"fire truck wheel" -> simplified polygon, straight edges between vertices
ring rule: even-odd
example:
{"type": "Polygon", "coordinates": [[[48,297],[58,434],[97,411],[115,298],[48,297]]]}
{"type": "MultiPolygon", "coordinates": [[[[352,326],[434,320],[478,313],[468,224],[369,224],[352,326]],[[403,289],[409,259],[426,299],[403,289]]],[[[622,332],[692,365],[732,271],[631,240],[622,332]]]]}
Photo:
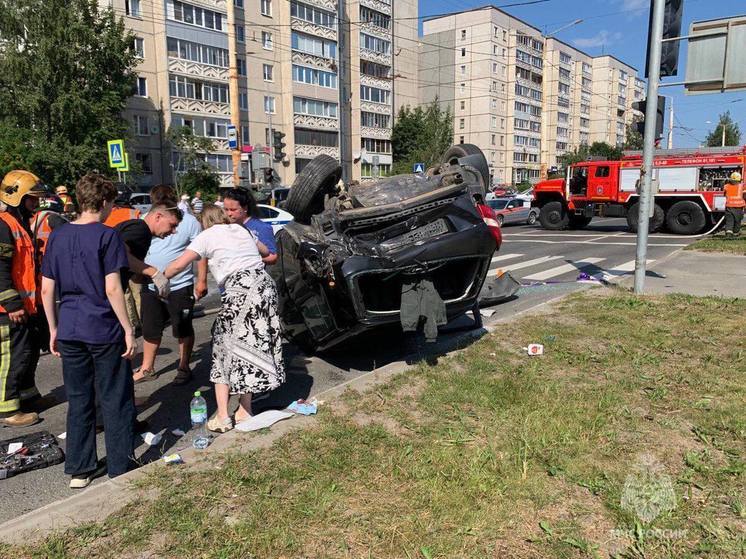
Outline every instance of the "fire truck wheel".
{"type": "MultiPolygon", "coordinates": [[[[665,213],[661,205],[655,204],[654,210],[654,214],[650,221],[649,228],[649,233],[654,233],[660,231],[663,226],[665,219],[665,213]]],[[[630,232],[636,233],[638,229],[639,215],[639,204],[635,203],[627,210],[627,221],[630,232]]]]}
{"type": "Polygon", "coordinates": [[[675,234],[688,235],[696,234],[703,230],[706,224],[706,216],[701,206],[693,201],[686,200],[677,202],[670,207],[666,215],[666,223],[670,231],[675,234]]]}
{"type": "Polygon", "coordinates": [[[574,229],[582,229],[589,225],[592,220],[592,217],[569,216],[569,228],[574,229]]]}
{"type": "Polygon", "coordinates": [[[539,220],[543,228],[549,230],[561,230],[567,228],[569,221],[569,216],[562,202],[558,201],[552,201],[542,205],[539,215],[539,220]]]}

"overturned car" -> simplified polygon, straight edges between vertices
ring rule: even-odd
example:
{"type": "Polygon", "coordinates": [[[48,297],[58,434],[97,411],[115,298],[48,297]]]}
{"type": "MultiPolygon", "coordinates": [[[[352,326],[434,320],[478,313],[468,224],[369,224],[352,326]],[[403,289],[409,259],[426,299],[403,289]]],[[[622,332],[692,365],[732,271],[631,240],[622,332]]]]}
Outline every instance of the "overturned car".
{"type": "Polygon", "coordinates": [[[484,195],[490,171],[480,149],[468,144],[451,147],[444,155],[442,164],[429,170],[425,175],[400,175],[384,178],[374,183],[350,185],[344,192],[337,189],[341,171],[336,159],[322,155],[311,161],[297,177],[284,206],[296,218],[277,235],[279,261],[270,269],[280,293],[280,314],[286,335],[306,351],[324,350],[363,331],[389,323],[404,322],[404,313],[420,312],[411,308],[412,297],[427,308],[422,314],[425,318],[431,308],[440,308],[443,316],[430,318],[440,324],[474,307],[499,239],[499,229],[491,232],[473,201],[484,195]],[[407,311],[402,309],[403,297],[409,302],[407,311]]]}

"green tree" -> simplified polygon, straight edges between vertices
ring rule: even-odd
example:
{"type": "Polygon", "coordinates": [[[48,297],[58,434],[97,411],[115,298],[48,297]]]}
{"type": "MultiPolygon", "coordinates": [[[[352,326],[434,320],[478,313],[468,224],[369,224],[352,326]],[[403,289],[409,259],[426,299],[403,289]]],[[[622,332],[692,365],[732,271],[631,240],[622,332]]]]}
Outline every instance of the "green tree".
{"type": "Polygon", "coordinates": [[[733,121],[729,111],[720,115],[718,124],[714,130],[708,134],[706,141],[706,145],[711,147],[722,146],[736,146],[740,145],[741,139],[740,129],[737,123],[733,121]],[[725,140],[723,144],[723,130],[725,130],[725,140]]]}
{"type": "Polygon", "coordinates": [[[643,150],[643,136],[637,129],[637,123],[643,120],[639,117],[635,117],[632,122],[627,125],[626,130],[626,140],[624,146],[624,150],[643,150]]]}
{"type": "Polygon", "coordinates": [[[87,171],[95,169],[113,176],[115,172],[107,167],[106,140],[127,137],[128,125],[121,115],[128,97],[132,94],[136,78],[133,71],[136,61],[132,36],[110,8],[100,12],[97,0],[0,0],[0,142],[0,174],[17,167],[33,171],[48,183],[72,185],[87,171]]]}
{"type": "Polygon", "coordinates": [[[619,160],[622,156],[622,152],[621,148],[609,144],[605,142],[595,142],[589,146],[583,143],[574,150],[566,153],[558,157],[558,161],[561,166],[565,168],[572,164],[587,160],[591,157],[601,157],[607,160],[619,160]]]}
{"type": "Polygon", "coordinates": [[[218,193],[220,182],[219,177],[215,171],[205,160],[204,156],[214,150],[214,143],[210,138],[195,135],[191,127],[185,126],[171,126],[167,133],[167,138],[172,148],[176,191],[179,195],[186,193],[192,195],[199,189],[207,199],[218,193]]]}
{"type": "Polygon", "coordinates": [[[394,166],[392,171],[396,174],[411,173],[414,163],[424,163],[427,168],[439,162],[442,155],[452,143],[453,131],[453,116],[450,109],[441,110],[437,99],[429,105],[412,109],[405,107],[400,112],[392,133],[393,155],[394,166]]]}

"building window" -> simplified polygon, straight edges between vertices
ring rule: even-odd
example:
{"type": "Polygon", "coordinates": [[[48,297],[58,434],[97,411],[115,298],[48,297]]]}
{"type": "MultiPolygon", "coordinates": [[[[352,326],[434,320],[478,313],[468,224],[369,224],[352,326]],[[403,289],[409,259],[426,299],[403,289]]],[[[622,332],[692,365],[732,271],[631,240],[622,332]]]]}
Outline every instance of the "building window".
{"type": "Polygon", "coordinates": [[[462,100],[460,102],[460,108],[461,110],[465,110],[465,102],[466,101],[462,100]]]}
{"type": "Polygon", "coordinates": [[[500,138],[500,146],[504,146],[504,136],[501,135],[500,138]]]}
{"type": "Polygon", "coordinates": [[[498,72],[498,64],[494,62],[492,64],[492,73],[495,74],[498,72]]]}
{"type": "Polygon", "coordinates": [[[134,52],[136,56],[140,58],[144,58],[144,39],[139,37],[134,37],[132,47],[134,52]]]}
{"type": "Polygon", "coordinates": [[[464,29],[465,30],[461,30],[461,40],[466,40],[467,35],[467,31],[464,29]]]}
{"type": "Polygon", "coordinates": [[[141,136],[149,136],[148,118],[144,116],[138,115],[134,115],[133,119],[134,121],[134,128],[136,135],[141,136]]]}
{"type": "Polygon", "coordinates": [[[125,7],[126,15],[136,17],[141,17],[141,11],[140,0],[125,0],[125,7]]]}
{"type": "Polygon", "coordinates": [[[504,42],[507,41],[507,32],[508,31],[504,30],[502,32],[504,42]]]}
{"type": "Polygon", "coordinates": [[[494,38],[499,38],[499,29],[496,25],[493,29],[494,34],[494,38]]]}
{"type": "Polygon", "coordinates": [[[236,24],[235,27],[236,37],[237,41],[241,42],[245,42],[245,26],[236,24]]]}
{"type": "Polygon", "coordinates": [[[205,136],[213,138],[227,139],[228,135],[227,128],[230,123],[229,121],[215,120],[209,120],[209,119],[205,121],[205,136]]]}
{"type": "Polygon", "coordinates": [[[293,97],[293,109],[295,114],[303,114],[315,116],[319,116],[333,118],[337,118],[338,114],[338,104],[336,103],[299,97],[293,97]]]}
{"type": "Polygon", "coordinates": [[[568,53],[560,52],[560,62],[564,64],[570,64],[571,62],[571,57],[568,53]]]}
{"type": "Polygon", "coordinates": [[[246,63],[245,59],[239,58],[237,56],[236,60],[237,68],[238,75],[245,76],[247,72],[246,63]]]}
{"type": "Polygon", "coordinates": [[[262,31],[262,47],[267,50],[272,50],[273,46],[272,33],[264,31],[262,31]]]}
{"type": "Polygon", "coordinates": [[[491,145],[496,145],[496,136],[495,134],[491,134],[491,145]]]}
{"type": "Polygon", "coordinates": [[[248,126],[242,126],[241,129],[241,141],[243,145],[250,145],[250,130],[248,126]]]}
{"type": "Polygon", "coordinates": [[[291,16],[320,26],[332,29],[336,29],[336,16],[333,12],[327,11],[317,7],[294,1],[291,1],[291,16]]]}
{"type": "Polygon", "coordinates": [[[168,16],[176,21],[212,30],[222,31],[224,20],[227,17],[222,13],[195,6],[176,0],[169,0],[167,7],[168,16]]]}
{"type": "Polygon", "coordinates": [[[497,118],[496,116],[492,116],[491,119],[491,127],[494,129],[498,128],[497,127],[497,118]]]}
{"type": "Polygon", "coordinates": [[[391,74],[391,68],[392,67],[360,59],[360,70],[361,74],[362,74],[374,77],[386,78],[390,78],[391,74]]]}
{"type": "Polygon", "coordinates": [[[240,110],[244,110],[244,111],[248,110],[248,94],[246,93],[239,93],[239,104],[240,110]]]}
{"type": "Polygon", "coordinates": [[[300,83],[305,83],[333,89],[337,89],[337,75],[334,73],[318,69],[297,65],[293,65],[292,69],[293,81],[300,83]]]}
{"type": "Polygon", "coordinates": [[[328,59],[335,59],[337,46],[336,42],[305,34],[293,31],[291,37],[291,49],[328,59]]]}
{"type": "Polygon", "coordinates": [[[465,127],[465,120],[464,118],[460,118],[459,121],[459,129],[463,130],[465,127]]]}
{"type": "Polygon", "coordinates": [[[492,98],[491,101],[491,109],[496,110],[497,108],[497,100],[496,98],[492,98]]]}
{"type": "Polygon", "coordinates": [[[317,130],[308,130],[295,128],[294,135],[295,144],[306,145],[315,145],[329,147],[338,147],[339,143],[338,134],[337,132],[317,130]]]}
{"type": "Polygon", "coordinates": [[[271,0],[260,0],[260,6],[261,14],[265,16],[271,17],[272,15],[272,7],[271,0]]]}
{"type": "Polygon", "coordinates": [[[268,114],[275,114],[275,97],[271,96],[264,96],[264,112],[268,114]]]}
{"type": "Polygon", "coordinates": [[[381,114],[362,111],[361,114],[361,126],[375,128],[381,128],[385,129],[390,128],[390,115],[381,114]]]}
{"type": "Polygon", "coordinates": [[[234,0],[234,6],[239,8],[243,8],[244,6],[244,0],[234,0]]]}
{"type": "Polygon", "coordinates": [[[152,159],[150,154],[146,153],[135,153],[135,160],[142,170],[143,174],[153,174],[152,163],[152,159]]]}
{"type": "Polygon", "coordinates": [[[365,34],[361,32],[360,35],[360,47],[377,53],[386,55],[390,54],[390,42],[380,38],[365,34]]]}
{"type": "Polygon", "coordinates": [[[176,97],[216,102],[221,103],[229,103],[229,98],[228,86],[226,84],[201,81],[181,76],[170,75],[169,78],[169,93],[171,97],[176,97]]]}
{"type": "Polygon", "coordinates": [[[464,57],[466,56],[466,48],[461,48],[461,56],[464,57]]]}
{"type": "Polygon", "coordinates": [[[392,154],[392,144],[390,140],[377,139],[369,138],[361,138],[361,149],[367,152],[371,153],[392,154]]]}
{"type": "Polygon", "coordinates": [[[168,37],[167,40],[167,49],[169,58],[177,58],[225,68],[229,68],[228,50],[168,37]]]}
{"type": "Polygon", "coordinates": [[[465,138],[464,136],[460,136],[459,139],[459,144],[464,144],[465,142],[465,138]]]}
{"type": "Polygon", "coordinates": [[[361,6],[360,9],[360,18],[362,22],[371,24],[382,29],[389,30],[391,25],[391,20],[390,16],[369,8],[361,6]]]}
{"type": "Polygon", "coordinates": [[[274,81],[273,76],[273,66],[268,64],[263,64],[263,77],[264,81],[266,81],[270,82],[274,81]]]}
{"type": "Polygon", "coordinates": [[[461,83],[460,86],[460,93],[465,93],[466,88],[465,83],[461,83]]]}
{"type": "Polygon", "coordinates": [[[146,78],[142,77],[138,77],[137,82],[136,95],[142,97],[147,97],[147,82],[146,78]]]}
{"type": "Polygon", "coordinates": [[[460,68],[461,74],[464,75],[466,74],[466,65],[461,65],[460,68]]]}
{"type": "Polygon", "coordinates": [[[361,85],[361,99],[365,101],[369,101],[377,103],[386,104],[390,103],[390,91],[369,86],[361,85]]]}

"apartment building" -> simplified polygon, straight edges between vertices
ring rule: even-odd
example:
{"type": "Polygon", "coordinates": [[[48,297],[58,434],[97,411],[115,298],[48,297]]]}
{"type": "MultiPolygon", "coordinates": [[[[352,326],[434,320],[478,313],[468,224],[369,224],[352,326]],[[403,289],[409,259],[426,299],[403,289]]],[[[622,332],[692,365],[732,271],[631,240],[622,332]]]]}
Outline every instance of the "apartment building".
{"type": "Polygon", "coordinates": [[[420,63],[420,102],[427,103],[437,98],[443,107],[450,107],[454,115],[454,143],[474,143],[483,149],[488,160],[495,184],[535,182],[546,175],[547,169],[558,165],[558,157],[582,144],[603,141],[615,144],[624,142],[626,124],[632,121],[631,103],[640,98],[642,86],[635,69],[610,56],[593,57],[556,39],[543,37],[540,30],[493,7],[485,7],[424,20],[420,63]]]}
{"type": "MultiPolygon", "coordinates": [[[[236,61],[239,83],[240,139],[243,160],[254,161],[253,177],[247,177],[248,164],[240,174],[256,182],[261,175],[254,153],[270,151],[274,132],[284,133],[286,159],[272,165],[284,184],[291,184],[298,172],[319,153],[339,157],[340,130],[338,5],[335,0],[233,0],[235,11],[236,61]]],[[[137,93],[129,100],[125,116],[132,124],[132,134],[126,149],[142,168],[141,185],[148,186],[162,182],[172,182],[182,160],[168,141],[167,131],[173,126],[190,126],[196,135],[211,138],[214,148],[203,156],[217,171],[224,186],[233,185],[233,165],[227,139],[230,122],[227,0],[101,0],[102,6],[112,5],[135,36],[135,47],[140,55],[137,93]]],[[[392,163],[391,132],[397,108],[417,101],[417,0],[359,0],[346,3],[347,16],[351,23],[349,61],[351,76],[353,179],[364,180],[389,173],[392,163]],[[392,18],[395,11],[403,25],[396,25],[392,18]]]]}

